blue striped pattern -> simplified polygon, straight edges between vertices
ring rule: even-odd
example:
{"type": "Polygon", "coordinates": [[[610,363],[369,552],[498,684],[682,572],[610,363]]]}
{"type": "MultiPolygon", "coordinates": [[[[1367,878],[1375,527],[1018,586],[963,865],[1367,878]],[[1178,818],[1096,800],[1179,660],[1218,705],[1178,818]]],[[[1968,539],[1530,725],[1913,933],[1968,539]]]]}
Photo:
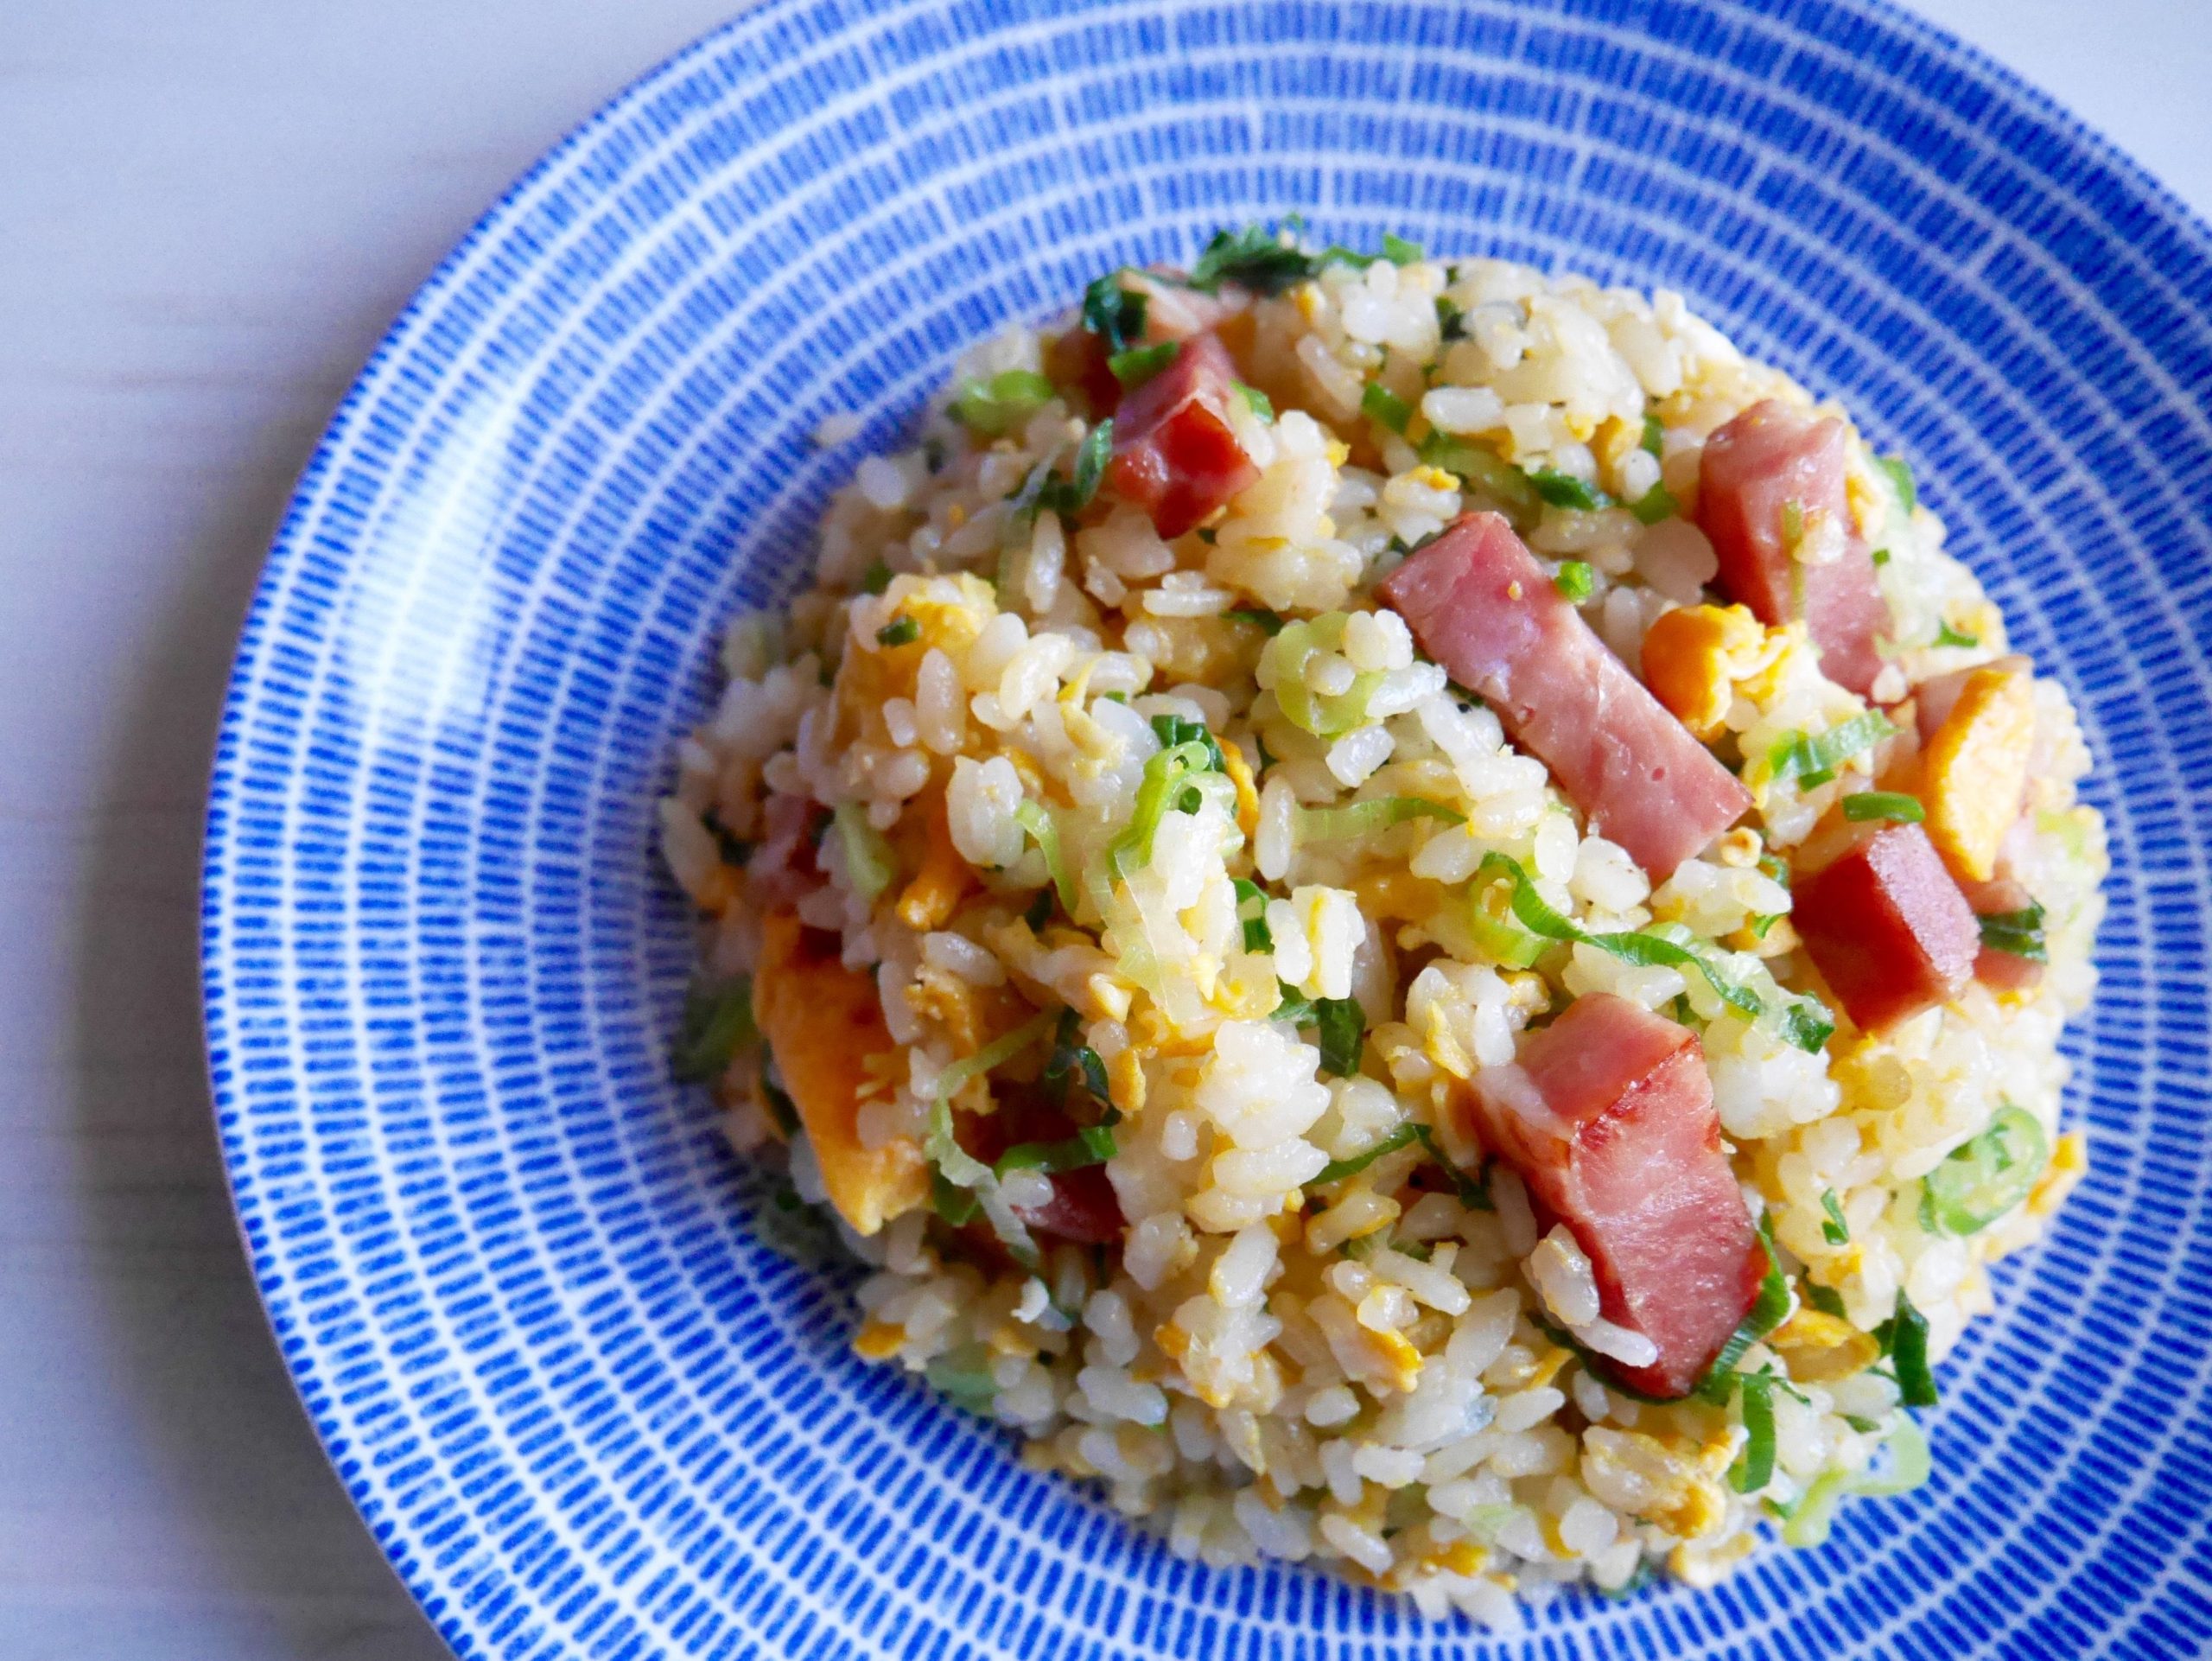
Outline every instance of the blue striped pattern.
{"type": "Polygon", "coordinates": [[[1414,3],[779,0],[684,53],[592,120],[491,213],[400,321],[338,416],[273,552],[232,684],[210,810],[204,952],[212,1066],[240,1216],[278,1336],[334,1461],[399,1570],[463,1656],[1112,1657],[2190,1657],[2212,1647],[2206,870],[2212,754],[2212,239],[2127,164],[1989,65],[1882,7],[1809,0],[1414,0],[1414,3]],[[1018,1472],[1001,1440],[842,1351],[842,1286],[766,1251],[701,1101],[667,1084],[664,1047],[690,953],[681,905],[653,867],[650,808],[674,741],[705,707],[719,620],[791,587],[826,491],[908,417],[961,343],[1054,308],[1111,263],[1186,256],[1216,224],[1297,209],[1326,238],[1372,245],[1383,230],[1683,291],[1746,347],[1849,400],[1878,443],[1903,449],[2030,649],[2081,698],[2117,852],[2101,1002],[2072,1040],[2096,1169],[2050,1243],[2007,1273],[2004,1308],[1950,1365],[1929,1490],[1850,1511],[1824,1550],[1766,1556],[1719,1592],[1556,1603],[1524,1639],[1492,1646],[1300,1569],[1217,1574],[1178,1562],[1070,1487],[1018,1472]],[[866,417],[862,440],[821,455],[805,435],[837,410],[866,417]]]}

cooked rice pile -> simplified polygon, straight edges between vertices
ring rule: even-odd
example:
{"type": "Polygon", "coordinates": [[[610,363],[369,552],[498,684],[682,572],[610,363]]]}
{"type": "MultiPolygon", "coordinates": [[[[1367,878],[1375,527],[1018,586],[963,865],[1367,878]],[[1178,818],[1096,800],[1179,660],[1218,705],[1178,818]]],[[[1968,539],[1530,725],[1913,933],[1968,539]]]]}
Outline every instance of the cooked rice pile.
{"type": "MultiPolygon", "coordinates": [[[[1113,1504],[1206,1564],[1306,1560],[1497,1627],[1561,1582],[1630,1588],[1659,1563],[1702,1586],[1751,1552],[1764,1520],[1796,1544],[1822,1538],[1839,1498],[1910,1486],[1925,1448],[1900,1397],[1920,1370],[1897,1340],[1916,1310],[1937,1360],[1992,1303],[1988,1264],[2035,1239],[2085,1165],[2080,1133],[2061,1130],[2061,1025],[2091,994],[2104,828],[2075,792],[2089,760],[2061,687],[2033,679],[2031,786],[2004,864],[2040,907],[2044,972],[2002,993],[1981,984],[1876,1038],[1848,1022],[1810,1050],[1724,1000],[1706,974],[1529,932],[1481,869],[1491,853],[1517,862],[1535,897],[1588,933],[1657,930],[1741,983],[1821,996],[1792,926],[1784,858],[1845,796],[1870,790],[1879,747],[1795,773],[1776,758],[1864,716],[1869,703],[1825,678],[1803,632],[1718,611],[1662,660],[1670,708],[1704,701],[1712,747],[1754,795],[1754,811],[1656,888],[1370,595],[1373,583],[1466,508],[1505,506],[1607,646],[1640,675],[1655,620],[1716,600],[1714,550],[1691,519],[1707,436],[1758,400],[1813,401],[1662,293],[1653,299],[1492,260],[1429,261],[1395,244],[1391,258],[1333,258],[1265,297],[1224,290],[1246,401],[1236,435],[1261,475],[1206,525],[1169,541],[1109,490],[1079,502],[1087,424],[1071,390],[1039,402],[1058,327],[1010,332],[966,355],[911,450],[863,461],[824,519],[817,582],[782,615],[740,617],[722,652],[728,683],[661,806],[665,860],[704,916],[706,967],[681,1059],[715,1081],[738,1149],[787,1167],[802,1200],[845,1199],[844,1242],[868,1264],[856,1351],[925,1375],[963,1404],[1020,1431],[1028,1466],[1098,1480],[1113,1504]],[[1734,1171],[1787,1278],[1788,1316],[1736,1362],[1766,1382],[1658,1405],[1608,1386],[1602,1356],[1635,1361],[1637,1338],[1600,1319],[1591,1264],[1566,1226],[1541,1236],[1523,1183],[1501,1162],[1445,1164],[1454,1096],[1573,999],[1605,990],[1668,1015],[1699,1034],[1734,1171]],[[1023,1225],[1099,1155],[1127,1231],[1117,1245],[1070,1244],[1023,1225]],[[1052,1148],[993,1165],[985,1119],[1041,1099],[1070,1115],[1052,1148]],[[791,1098],[842,1088],[859,1103],[836,1148],[796,1135],[791,1098]],[[1220,755],[1146,811],[1147,761],[1192,741],[1220,755]],[[1999,1174],[1996,1216],[1956,1204],[1961,1159],[1999,1174]],[[1408,798],[1449,809],[1410,818],[1313,811],[1408,798]],[[1491,459],[1468,474],[1422,460],[1449,443],[1491,459]]],[[[1847,496],[1900,641],[1874,692],[1891,706],[1925,678],[2004,657],[2005,624],[1897,464],[1878,460],[1848,436],[1847,496]]],[[[1172,283],[1125,274],[1158,326],[1187,300],[1172,283]]]]}

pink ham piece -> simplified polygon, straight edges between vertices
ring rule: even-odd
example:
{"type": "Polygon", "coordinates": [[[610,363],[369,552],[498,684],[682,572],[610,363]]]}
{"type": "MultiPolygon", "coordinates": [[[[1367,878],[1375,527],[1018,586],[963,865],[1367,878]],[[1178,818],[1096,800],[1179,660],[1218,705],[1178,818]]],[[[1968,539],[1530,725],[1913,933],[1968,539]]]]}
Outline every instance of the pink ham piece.
{"type": "Polygon", "coordinates": [[[1752,406],[1713,433],[1703,452],[1696,517],[1718,556],[1719,587],[1770,627],[1802,619],[1829,679],[1864,697],[1883,667],[1875,641],[1893,626],[1868,549],[1854,533],[1846,493],[1844,425],[1834,418],[1815,419],[1768,399],[1752,406]],[[1786,506],[1793,501],[1808,526],[1823,513],[1847,531],[1841,553],[1831,562],[1810,566],[1794,559],[1785,532],[1786,506]]]}
{"type": "Polygon", "coordinates": [[[1838,834],[1841,851],[1793,881],[1792,921],[1811,959],[1852,1019],[1862,1030],[1877,1034],[1958,995],[1974,973],[1980,945],[1977,918],[1923,830],[1918,824],[1867,823],[1838,834]]]}
{"type": "MultiPolygon", "coordinates": [[[[1976,954],[1973,977],[1982,984],[1999,993],[2026,993],[2042,983],[2045,965],[2034,960],[1982,945],[1976,954]]],[[[2025,911],[2036,903],[2031,894],[2018,881],[2000,877],[1987,882],[1964,885],[1966,901],[1977,919],[2025,911]]]]}
{"type": "Polygon", "coordinates": [[[1542,1225],[1565,1224],[1593,1267],[1603,1319],[1649,1338],[1659,1353],[1647,1367],[1611,1366],[1620,1383],[1649,1396],[1679,1397],[1694,1388],[1756,1301],[1768,1261],[1725,1152],[1700,1046],[1694,1033],[1618,996],[1587,994],[1523,1043],[1517,1064],[1481,1071],[1472,1095],[1479,1139],[1522,1177],[1542,1225]]]}
{"type": "Polygon", "coordinates": [[[1257,479],[1259,470],[1235,437],[1230,401],[1239,397],[1236,365],[1218,339],[1209,333],[1188,339],[1170,365],[1122,398],[1115,417],[1114,449],[1108,481],[1120,497],[1148,512],[1160,537],[1171,539],[1193,529],[1257,479]]]}
{"type": "Polygon", "coordinates": [[[1509,735],[1547,765],[1597,831],[1623,847],[1657,881],[1728,828],[1751,804],[1748,792],[1599,640],[1500,515],[1466,514],[1409,557],[1379,586],[1378,595],[1402,615],[1426,653],[1494,708],[1509,735]]]}

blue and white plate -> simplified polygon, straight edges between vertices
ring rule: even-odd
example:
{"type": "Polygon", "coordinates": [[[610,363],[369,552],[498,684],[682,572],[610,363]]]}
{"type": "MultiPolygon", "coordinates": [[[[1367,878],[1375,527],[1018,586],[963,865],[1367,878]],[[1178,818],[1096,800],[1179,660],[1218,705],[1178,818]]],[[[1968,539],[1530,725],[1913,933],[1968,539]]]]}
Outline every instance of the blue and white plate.
{"type": "Polygon", "coordinates": [[[205,916],[207,1018],[223,1139],[255,1270],[301,1392],[359,1509],[444,1635],[466,1657],[1567,1658],[2190,1657],[2212,1651],[2212,1171],[2208,1171],[2207,850],[2212,837],[2212,234],[2102,143],[1986,61],[1878,3],[1718,0],[776,0],[679,55],[590,120],[495,207],[402,316],[332,424],[270,558],[232,682],[210,803],[205,916]],[[1215,226],[1296,210],[1320,238],[1372,247],[1383,231],[1681,291],[1751,350],[1850,403],[1879,445],[1903,450],[2016,631],[2079,700],[2115,846],[2100,1001],[2070,1040],[2094,1174],[1944,1375],[1932,1484],[1908,1499],[1852,1505],[1824,1550],[1766,1552],[1719,1591],[1560,1601],[1500,1642],[1298,1569],[1216,1573],[1179,1562],[1071,1486],[1018,1471],[1002,1439],[846,1351],[842,1284],[766,1248],[701,1098],[670,1085],[666,1051],[691,951],[683,907],[652,856],[651,803],[711,690],[717,624],[793,585],[825,493],[907,419],[963,342],[1054,309],[1110,264],[1189,256],[1215,226]],[[825,453],[808,436],[834,411],[861,415],[863,436],[825,453]]]}

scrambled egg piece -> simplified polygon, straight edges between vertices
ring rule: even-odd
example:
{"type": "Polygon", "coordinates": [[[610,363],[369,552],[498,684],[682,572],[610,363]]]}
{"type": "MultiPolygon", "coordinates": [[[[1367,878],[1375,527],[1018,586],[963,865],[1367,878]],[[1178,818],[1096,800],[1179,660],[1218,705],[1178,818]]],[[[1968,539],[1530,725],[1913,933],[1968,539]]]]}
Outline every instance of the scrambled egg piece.
{"type": "Polygon", "coordinates": [[[1873,1364],[1880,1356],[1879,1346],[1872,1337],[1847,1321],[1804,1305],[1767,1342],[1783,1356],[1790,1377],[1802,1383],[1825,1383],[1846,1378],[1873,1364]]]}
{"type": "Polygon", "coordinates": [[[873,1236],[888,1220],[925,1202],[929,1190],[929,1167],[917,1142],[902,1136],[872,1149],[861,1144],[857,1124],[861,1104],[875,1085],[868,1064],[874,1056],[895,1049],[883,1019],[874,979],[805,945],[805,930],[793,913],[779,910],[765,918],[754,994],[755,1016],[806,1131],[832,1204],[858,1233],[873,1236]]]}
{"type": "Polygon", "coordinates": [[[1955,874],[1973,882],[1990,880],[2004,837],[2019,816],[2026,789],[2035,729],[2035,709],[2031,676],[2016,669],[1991,666],[1974,671],[1923,755],[1928,834],[1955,874]]]}
{"type": "Polygon", "coordinates": [[[1641,656],[1644,679],[1654,695],[1701,741],[1709,741],[1719,735],[1739,685],[1773,668],[1789,642],[1787,629],[1767,630],[1745,607],[1699,605],[1669,611],[1656,620],[1646,634],[1641,656]]]}

